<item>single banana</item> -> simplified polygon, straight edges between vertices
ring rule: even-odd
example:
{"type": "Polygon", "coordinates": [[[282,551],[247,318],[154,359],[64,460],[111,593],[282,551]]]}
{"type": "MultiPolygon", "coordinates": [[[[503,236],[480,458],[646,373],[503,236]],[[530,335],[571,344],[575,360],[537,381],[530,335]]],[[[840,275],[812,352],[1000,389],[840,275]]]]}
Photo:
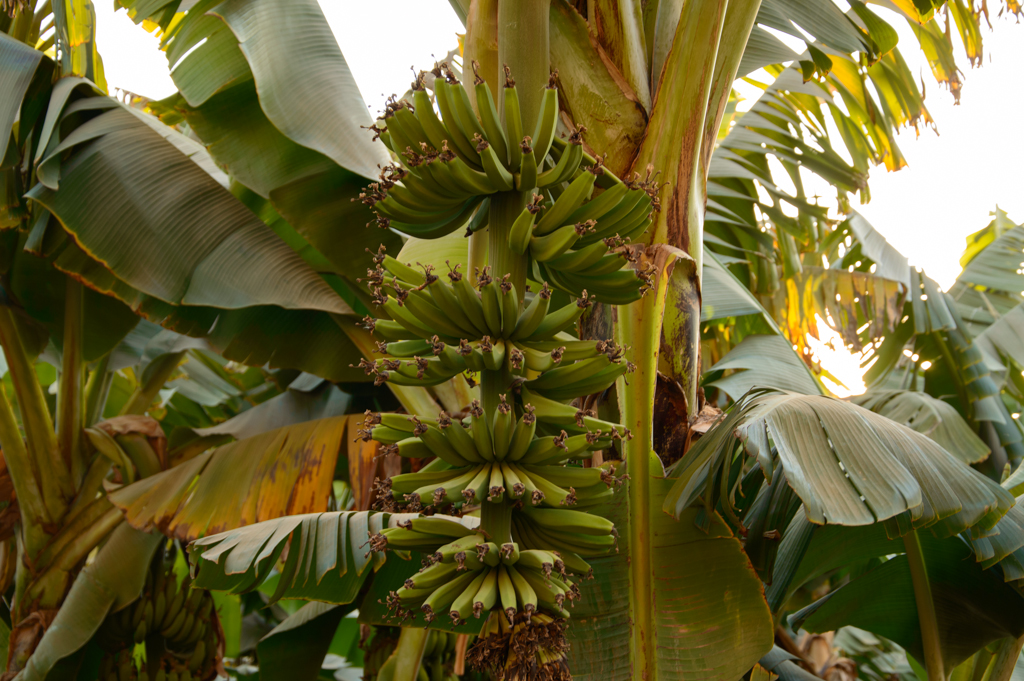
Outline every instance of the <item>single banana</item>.
{"type": "Polygon", "coordinates": [[[533,136],[534,150],[533,154],[538,168],[548,153],[554,140],[558,119],[558,91],[555,85],[555,74],[552,75],[542,97],[541,108],[535,132],[533,136]]]}
{"type": "Polygon", "coordinates": [[[513,223],[509,232],[508,246],[515,254],[522,255],[528,252],[537,213],[541,211],[542,195],[534,194],[530,202],[523,210],[513,223]]]}
{"type": "Polygon", "coordinates": [[[518,145],[524,134],[521,113],[518,96],[514,81],[511,77],[510,72],[506,66],[505,74],[504,103],[505,125],[506,129],[509,155],[509,169],[514,172],[519,169],[522,161],[522,152],[518,145]]]}

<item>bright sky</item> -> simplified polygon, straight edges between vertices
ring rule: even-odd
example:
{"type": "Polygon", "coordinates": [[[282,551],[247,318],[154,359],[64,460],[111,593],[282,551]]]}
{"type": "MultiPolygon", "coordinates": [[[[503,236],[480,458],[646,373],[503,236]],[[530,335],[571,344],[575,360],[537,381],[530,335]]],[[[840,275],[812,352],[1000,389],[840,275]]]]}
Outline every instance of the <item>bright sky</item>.
{"type": "MultiPolygon", "coordinates": [[[[1024,193],[1021,189],[1024,136],[1019,129],[1024,103],[1024,26],[1002,19],[995,20],[995,31],[984,30],[985,66],[964,72],[961,105],[955,106],[949,92],[937,86],[907,24],[875,6],[900,33],[902,51],[913,72],[923,74],[929,109],[942,136],[926,129],[917,140],[912,130],[903,132],[898,140],[910,166],[894,174],[875,168],[871,178],[871,203],[857,208],[901,251],[945,288],[951,284],[959,272],[958,260],[966,236],[986,225],[997,202],[1016,221],[1024,221],[1024,193]]],[[[319,0],[371,111],[380,111],[387,94],[405,92],[411,80],[410,67],[425,68],[456,45],[456,34],[464,29],[446,0],[390,0],[373,3],[354,3],[341,0],[319,0]],[[386,27],[374,29],[383,17],[386,27]]],[[[156,39],[130,21],[123,10],[114,14],[111,2],[95,2],[99,23],[99,43],[109,83],[156,99],[175,92],[156,39]]]]}

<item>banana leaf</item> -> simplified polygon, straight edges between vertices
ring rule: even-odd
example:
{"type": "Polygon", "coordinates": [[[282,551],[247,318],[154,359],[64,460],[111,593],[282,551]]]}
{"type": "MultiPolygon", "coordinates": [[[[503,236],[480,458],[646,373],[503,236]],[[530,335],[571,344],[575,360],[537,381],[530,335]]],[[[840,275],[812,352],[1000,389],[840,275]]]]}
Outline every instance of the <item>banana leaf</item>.
{"type": "MultiPolygon", "coordinates": [[[[771,648],[772,624],[759,582],[738,541],[720,518],[715,517],[707,534],[693,522],[700,509],[690,509],[679,524],[663,514],[654,513],[651,537],[656,610],[657,669],[667,679],[737,679],[771,648]]],[[[575,679],[619,681],[632,678],[628,649],[630,625],[628,595],[628,547],[621,543],[617,553],[591,561],[596,579],[581,585],[583,596],[571,613],[569,664],[575,679]]],[[[622,490],[598,512],[616,522],[622,535],[627,522],[626,493],[622,490]]],[[[662,500],[671,481],[652,479],[652,505],[662,500]]]]}
{"type": "Polygon", "coordinates": [[[797,356],[788,340],[782,336],[760,335],[750,335],[710,368],[707,373],[729,370],[737,370],[729,375],[704,383],[705,387],[716,387],[736,400],[755,387],[766,387],[806,394],[823,395],[823,390],[802,360],[797,356]]]}
{"type": "Polygon", "coordinates": [[[913,391],[872,391],[850,399],[854,403],[906,426],[927,436],[965,463],[971,464],[983,461],[990,453],[988,446],[975,434],[954,407],[925,393],[913,391]]]}
{"type": "Polygon", "coordinates": [[[339,625],[348,609],[344,606],[315,602],[311,602],[301,607],[277,626],[259,641],[257,648],[261,677],[266,678],[286,678],[298,681],[315,681],[319,676],[322,663],[330,647],[339,625]]]}
{"type": "MultiPolygon", "coordinates": [[[[387,554],[368,551],[366,545],[368,533],[375,534],[385,527],[394,527],[417,514],[394,514],[364,511],[342,511],[287,516],[250,525],[199,539],[192,546],[190,560],[197,573],[195,585],[207,589],[243,593],[257,588],[270,577],[271,569],[287,546],[289,553],[271,602],[284,598],[308,599],[338,604],[349,604],[356,598],[372,564],[374,573],[388,561],[387,554]]],[[[467,517],[454,520],[472,528],[478,524],[478,518],[467,517]]]]}
{"type": "MultiPolygon", "coordinates": [[[[768,390],[754,390],[737,403],[727,419],[699,441],[674,474],[678,476],[664,506],[665,512],[680,514],[703,493],[705,507],[712,510],[720,500],[711,484],[722,466],[732,464],[733,430],[737,432],[747,453],[758,458],[762,469],[771,472],[776,465],[803,502],[808,519],[816,524],[867,525],[892,518],[894,524],[912,522],[914,528],[929,528],[938,536],[949,536],[973,528],[976,536],[986,536],[1015,502],[1010,494],[923,435],[861,407],[820,396],[807,396],[768,390]],[[769,437],[777,450],[779,463],[775,464],[769,437]]],[[[889,524],[890,531],[900,535],[907,530],[889,524]]]]}
{"type": "MultiPolygon", "coordinates": [[[[985,645],[1005,637],[1019,638],[1024,632],[1024,597],[1004,582],[996,572],[987,571],[970,559],[971,548],[958,537],[941,539],[922,534],[920,538],[935,608],[944,663],[950,670],[985,645]]],[[[802,627],[812,632],[833,630],[846,625],[856,626],[896,642],[918,660],[923,660],[923,650],[912,581],[906,557],[901,555],[892,558],[795,614],[790,621],[793,628],[802,627]]]]}

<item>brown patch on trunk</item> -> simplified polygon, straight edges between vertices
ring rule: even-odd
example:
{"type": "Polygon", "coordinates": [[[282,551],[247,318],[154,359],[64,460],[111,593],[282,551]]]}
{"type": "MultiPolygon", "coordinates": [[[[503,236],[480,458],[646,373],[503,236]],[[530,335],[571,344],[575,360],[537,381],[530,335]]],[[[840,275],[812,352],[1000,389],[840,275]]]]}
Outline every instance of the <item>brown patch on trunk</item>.
{"type": "Polygon", "coordinates": [[[21,519],[14,487],[10,472],[1,451],[0,454],[0,542],[13,538],[15,525],[21,519]]]}
{"type": "Polygon", "coordinates": [[[678,460],[685,454],[689,437],[689,425],[687,415],[687,400],[680,384],[658,371],[654,405],[653,444],[655,451],[666,467],[678,460]]]}
{"type": "Polygon", "coordinates": [[[18,672],[22,670],[44,634],[52,622],[58,611],[57,609],[42,609],[31,613],[19,622],[12,630],[10,635],[7,672],[1,677],[0,681],[7,681],[14,678],[18,672]]]}

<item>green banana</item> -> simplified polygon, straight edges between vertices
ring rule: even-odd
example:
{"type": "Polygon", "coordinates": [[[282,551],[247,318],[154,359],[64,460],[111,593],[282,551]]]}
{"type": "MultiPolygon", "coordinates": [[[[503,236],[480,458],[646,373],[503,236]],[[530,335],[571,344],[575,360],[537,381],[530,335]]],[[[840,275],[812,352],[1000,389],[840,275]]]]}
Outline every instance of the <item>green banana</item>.
{"type": "Polygon", "coordinates": [[[511,78],[510,73],[506,66],[506,78],[504,92],[504,108],[509,156],[509,169],[514,172],[518,170],[522,162],[522,151],[518,145],[524,134],[518,95],[514,82],[511,78]]]}
{"type": "Polygon", "coordinates": [[[554,82],[554,74],[550,80],[542,95],[541,110],[538,118],[537,125],[533,138],[534,147],[533,154],[538,168],[548,153],[554,139],[559,115],[558,92],[554,82]]]}
{"type": "Polygon", "coordinates": [[[516,189],[523,192],[532,190],[537,187],[538,171],[538,163],[536,160],[533,149],[530,144],[531,138],[526,136],[519,145],[522,158],[519,172],[516,183],[516,189]]]}
{"type": "Polygon", "coordinates": [[[499,395],[500,403],[494,414],[491,432],[494,455],[497,461],[503,460],[508,453],[511,442],[515,424],[512,412],[512,406],[507,404],[505,395],[499,395]]]}
{"type": "Polygon", "coordinates": [[[487,177],[495,191],[510,191],[515,187],[514,176],[505,168],[496,151],[486,140],[481,139],[477,144],[477,149],[487,177]]]}
{"type": "Polygon", "coordinates": [[[575,225],[567,225],[559,228],[546,236],[533,236],[530,240],[530,256],[540,262],[545,262],[553,259],[565,253],[592,227],[586,223],[580,223],[575,225]]]}
{"type": "Polygon", "coordinates": [[[585,220],[580,220],[569,222],[567,218],[577,210],[592,191],[596,177],[592,172],[584,172],[572,182],[537,223],[534,231],[536,235],[541,236],[549,234],[565,224],[574,224],[585,220]]]}
{"type": "Polygon", "coordinates": [[[523,210],[513,223],[510,229],[508,243],[510,250],[519,255],[525,254],[529,249],[530,241],[533,231],[536,215],[541,209],[542,197],[538,194],[534,194],[531,201],[523,210]]]}
{"type": "MultiPolygon", "coordinates": [[[[502,164],[509,164],[508,141],[503,130],[491,90],[485,82],[477,76],[474,86],[477,106],[480,115],[480,119],[486,138],[493,146],[496,154],[502,164]]],[[[479,65],[474,61],[474,69],[479,65]]]]}
{"type": "Polygon", "coordinates": [[[614,524],[605,518],[585,512],[566,509],[552,509],[546,508],[524,507],[524,511],[532,522],[556,532],[571,532],[601,536],[611,534],[614,529],[614,524]]]}
{"type": "Polygon", "coordinates": [[[494,448],[490,422],[486,417],[477,400],[473,400],[470,407],[472,436],[478,451],[485,460],[490,461],[494,461],[494,448]]]}

